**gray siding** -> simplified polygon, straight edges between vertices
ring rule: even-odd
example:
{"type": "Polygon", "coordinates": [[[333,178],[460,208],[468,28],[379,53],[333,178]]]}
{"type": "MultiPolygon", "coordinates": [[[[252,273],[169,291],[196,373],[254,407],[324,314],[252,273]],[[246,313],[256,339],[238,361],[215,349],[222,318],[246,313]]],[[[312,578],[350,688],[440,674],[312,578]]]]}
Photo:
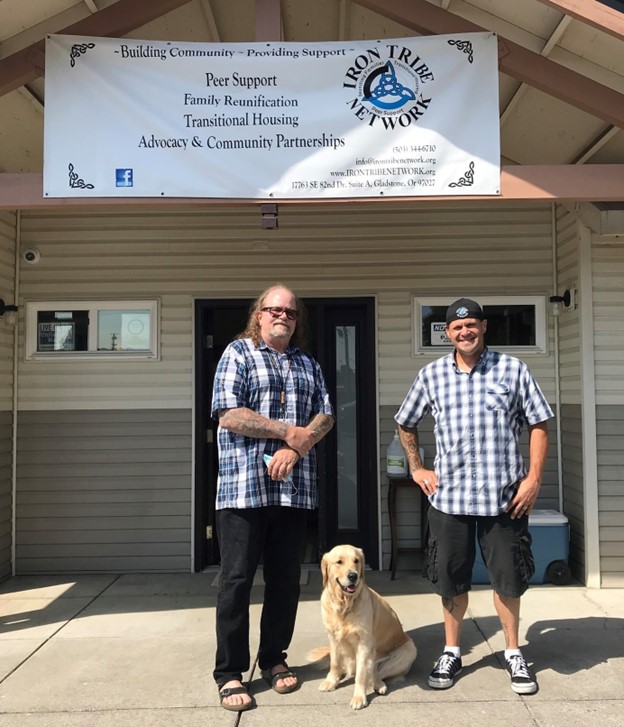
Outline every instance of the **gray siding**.
{"type": "Polygon", "coordinates": [[[566,404],[561,407],[562,433],[562,465],[564,488],[564,512],[568,518],[570,529],[570,556],[569,561],[574,577],[581,582],[585,582],[585,555],[583,480],[583,457],[581,424],[582,418],[580,405],[566,404]]]}
{"type": "Polygon", "coordinates": [[[12,512],[12,412],[0,411],[0,581],[10,576],[12,568],[11,561],[12,512]]]}
{"type": "Polygon", "coordinates": [[[614,406],[598,405],[597,410],[599,503],[601,586],[606,587],[624,587],[624,411],[624,406],[614,406]]]}
{"type": "Polygon", "coordinates": [[[189,571],[191,560],[191,413],[187,410],[122,410],[117,411],[21,412],[18,424],[18,456],[16,569],[18,573],[75,572],[189,571]]]}
{"type": "Polygon", "coordinates": [[[593,237],[592,242],[592,261],[594,308],[594,351],[596,391],[598,495],[601,585],[607,587],[624,587],[624,447],[624,377],[622,373],[622,362],[624,355],[624,333],[621,322],[624,305],[624,247],[621,237],[593,237]]]}
{"type": "MultiPolygon", "coordinates": [[[[12,568],[11,560],[12,520],[12,450],[13,366],[14,332],[0,321],[0,581],[10,576],[12,568]]],[[[16,214],[0,211],[0,297],[8,304],[14,303],[15,256],[16,236],[16,214]]]]}

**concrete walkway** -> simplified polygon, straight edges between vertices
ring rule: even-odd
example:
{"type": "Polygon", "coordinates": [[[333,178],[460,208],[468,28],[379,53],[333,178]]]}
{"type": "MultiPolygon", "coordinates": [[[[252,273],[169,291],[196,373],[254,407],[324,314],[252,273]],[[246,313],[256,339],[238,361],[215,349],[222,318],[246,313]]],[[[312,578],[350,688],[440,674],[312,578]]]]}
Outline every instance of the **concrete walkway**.
{"type": "MultiPolygon", "coordinates": [[[[306,572],[294,641],[288,659],[304,681],[301,690],[289,695],[274,694],[254,671],[250,676],[258,707],[239,716],[220,709],[211,675],[214,656],[216,574],[52,577],[17,577],[0,585],[0,727],[165,727],[335,725],[436,725],[506,727],[624,725],[624,590],[589,590],[578,585],[532,587],[523,602],[521,633],[525,657],[533,665],[541,688],[537,694],[521,697],[512,692],[502,662],[503,638],[487,586],[474,587],[464,628],[463,672],[453,688],[442,692],[427,688],[427,676],[443,645],[440,602],[421,575],[403,572],[392,582],[387,572],[368,573],[368,583],[388,598],[417,644],[419,655],[406,681],[392,684],[386,696],[373,696],[367,709],[355,713],[349,707],[352,687],[349,683],[329,695],[317,691],[325,672],[304,662],[309,648],[327,643],[319,609],[320,573],[306,572]]],[[[257,647],[257,627],[262,587],[253,587],[252,650],[257,647]]]]}

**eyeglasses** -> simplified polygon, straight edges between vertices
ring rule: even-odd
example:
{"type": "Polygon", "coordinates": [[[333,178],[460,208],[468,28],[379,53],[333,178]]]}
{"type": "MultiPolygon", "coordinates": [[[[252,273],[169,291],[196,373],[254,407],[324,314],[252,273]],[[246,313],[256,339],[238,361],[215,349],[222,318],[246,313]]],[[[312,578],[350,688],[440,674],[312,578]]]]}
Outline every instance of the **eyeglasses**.
{"type": "Polygon", "coordinates": [[[274,317],[276,318],[280,317],[284,312],[289,320],[296,320],[298,316],[298,311],[295,309],[281,307],[277,306],[271,307],[265,307],[261,308],[261,311],[268,312],[274,317]]]}

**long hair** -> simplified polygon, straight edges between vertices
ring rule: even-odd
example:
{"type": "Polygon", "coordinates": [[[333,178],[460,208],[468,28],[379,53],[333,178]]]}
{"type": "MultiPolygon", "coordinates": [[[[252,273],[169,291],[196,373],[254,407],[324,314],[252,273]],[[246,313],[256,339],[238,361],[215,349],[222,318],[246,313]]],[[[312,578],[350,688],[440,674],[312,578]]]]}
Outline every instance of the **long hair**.
{"type": "Polygon", "coordinates": [[[308,345],[308,338],[309,330],[308,325],[307,310],[302,300],[292,291],[286,285],[279,283],[275,283],[263,291],[255,301],[250,306],[246,328],[235,337],[236,339],[246,338],[250,338],[257,349],[261,343],[260,325],[257,314],[264,306],[265,301],[269,293],[277,289],[283,289],[291,293],[294,297],[298,313],[295,330],[290,342],[306,352],[308,345]]]}

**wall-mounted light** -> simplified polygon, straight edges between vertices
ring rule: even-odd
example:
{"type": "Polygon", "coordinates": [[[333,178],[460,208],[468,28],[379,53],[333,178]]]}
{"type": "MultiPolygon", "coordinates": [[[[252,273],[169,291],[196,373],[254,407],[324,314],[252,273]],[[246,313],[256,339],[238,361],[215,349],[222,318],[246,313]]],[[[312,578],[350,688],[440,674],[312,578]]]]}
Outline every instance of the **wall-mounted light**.
{"type": "Polygon", "coordinates": [[[9,304],[5,304],[4,300],[0,298],[0,318],[5,325],[10,326],[14,326],[17,321],[17,316],[18,306],[9,304]]]}
{"type": "Polygon", "coordinates": [[[574,287],[570,289],[566,289],[562,295],[554,295],[549,298],[551,316],[558,317],[563,309],[575,309],[575,292],[574,287]]]}

